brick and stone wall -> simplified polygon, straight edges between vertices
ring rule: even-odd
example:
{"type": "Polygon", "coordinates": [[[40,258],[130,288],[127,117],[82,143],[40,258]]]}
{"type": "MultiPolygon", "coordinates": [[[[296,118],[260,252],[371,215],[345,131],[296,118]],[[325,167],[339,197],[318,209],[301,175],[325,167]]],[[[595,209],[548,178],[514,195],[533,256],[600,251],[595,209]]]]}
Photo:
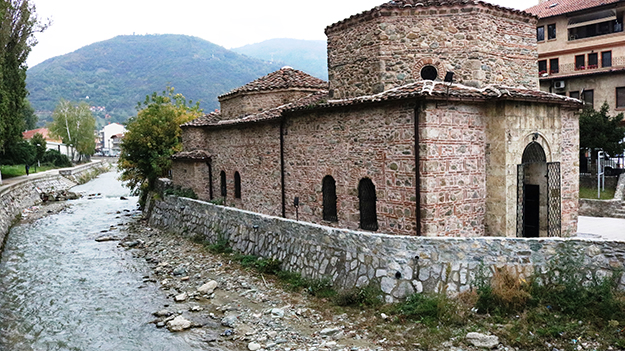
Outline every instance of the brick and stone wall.
{"type": "MultiPolygon", "coordinates": [[[[189,141],[185,146],[185,151],[194,151],[189,147],[203,145],[203,149],[211,155],[211,165],[213,194],[215,199],[222,198],[220,184],[220,172],[225,171],[227,189],[226,204],[248,210],[273,215],[282,215],[281,203],[280,138],[279,123],[259,123],[257,124],[207,130],[202,133],[187,134],[183,137],[189,141]],[[235,199],[234,194],[234,172],[239,172],[241,179],[241,199],[235,199]]],[[[208,165],[204,162],[176,161],[172,170],[172,177],[174,184],[193,189],[200,199],[209,200],[209,192],[210,180],[208,176],[208,165]]],[[[189,130],[195,130],[200,128],[185,128],[185,133],[189,130]]]]}
{"type": "Polygon", "coordinates": [[[479,86],[490,84],[502,84],[521,85],[531,89],[538,89],[536,38],[536,18],[508,10],[471,2],[461,5],[449,6],[445,5],[426,7],[378,8],[362,15],[358,15],[328,27],[326,33],[328,40],[328,65],[330,90],[334,98],[345,98],[377,93],[421,79],[421,68],[427,64],[437,68],[439,81],[444,78],[447,71],[455,72],[454,81],[468,85],[479,86]]]}
{"type": "MultiPolygon", "coordinates": [[[[329,278],[338,289],[349,289],[374,284],[381,288],[387,302],[396,302],[415,292],[447,292],[452,294],[470,289],[475,280],[476,272],[482,267],[491,272],[496,267],[507,266],[522,277],[527,277],[534,272],[543,269],[565,245],[570,245],[572,252],[579,253],[585,266],[600,277],[623,268],[625,260],[625,242],[617,242],[552,238],[525,239],[521,238],[436,238],[390,235],[340,229],[264,215],[189,199],[168,196],[162,201],[157,201],[149,219],[149,224],[189,237],[200,235],[213,242],[225,238],[238,252],[282,261],[282,269],[301,273],[305,277],[316,279],[329,278]]],[[[625,287],[625,280],[621,276],[620,287],[625,287]]]]}
{"type": "Polygon", "coordinates": [[[252,92],[241,92],[231,95],[220,97],[221,114],[223,119],[234,119],[248,115],[257,114],[266,110],[290,103],[318,91],[318,89],[304,89],[293,88],[289,89],[275,90],[252,92]]]}
{"type": "Polygon", "coordinates": [[[377,218],[380,232],[416,235],[415,195],[414,104],[409,102],[400,104],[385,104],[369,105],[345,109],[304,113],[287,117],[284,141],[286,198],[287,218],[296,218],[293,200],[296,196],[300,198],[299,218],[311,222],[358,230],[360,218],[358,190],[360,179],[370,178],[375,186],[377,201],[377,218]],[[323,221],[323,208],[322,179],[328,175],[332,176],[336,183],[338,222],[334,223],[323,221]]]}

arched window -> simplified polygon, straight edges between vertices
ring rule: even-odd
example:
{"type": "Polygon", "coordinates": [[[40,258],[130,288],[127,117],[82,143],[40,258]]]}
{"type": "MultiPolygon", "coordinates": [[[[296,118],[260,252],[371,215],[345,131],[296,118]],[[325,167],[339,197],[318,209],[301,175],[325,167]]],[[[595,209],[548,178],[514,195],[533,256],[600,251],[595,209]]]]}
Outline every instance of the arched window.
{"type": "Polygon", "coordinates": [[[370,178],[364,178],[360,180],[358,189],[360,212],[360,225],[361,229],[376,231],[378,228],[376,205],[377,197],[376,198],[375,186],[370,178]]]}
{"type": "Polygon", "coordinates": [[[329,221],[338,222],[337,211],[337,202],[335,181],[332,176],[328,175],[323,178],[322,184],[323,202],[323,219],[329,221]]]}
{"type": "Polygon", "coordinates": [[[241,199],[241,180],[240,175],[238,171],[237,170],[234,174],[234,188],[235,198],[241,199]]]}
{"type": "Polygon", "coordinates": [[[226,175],[224,171],[221,171],[220,174],[220,182],[221,192],[221,196],[225,198],[227,194],[226,175]]]}

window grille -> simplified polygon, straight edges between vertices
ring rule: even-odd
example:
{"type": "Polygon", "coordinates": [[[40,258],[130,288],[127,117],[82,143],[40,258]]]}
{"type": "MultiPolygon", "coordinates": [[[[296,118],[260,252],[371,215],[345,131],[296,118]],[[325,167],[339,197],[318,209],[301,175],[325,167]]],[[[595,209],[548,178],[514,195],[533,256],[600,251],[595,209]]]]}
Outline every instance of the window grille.
{"type": "Polygon", "coordinates": [[[323,178],[322,184],[323,202],[323,219],[327,221],[338,222],[337,209],[337,203],[336,188],[335,181],[332,176],[328,175],[323,178]]]}
{"type": "Polygon", "coordinates": [[[234,174],[234,188],[235,198],[241,199],[241,182],[240,175],[238,171],[237,170],[234,174]]]}
{"type": "Polygon", "coordinates": [[[221,196],[225,198],[227,195],[226,175],[227,174],[223,171],[221,171],[220,174],[220,182],[221,192],[221,196]]]}
{"type": "Polygon", "coordinates": [[[360,216],[360,225],[361,229],[374,231],[378,229],[376,205],[377,197],[376,198],[375,186],[370,178],[364,178],[360,180],[358,190],[359,194],[360,216]]]}

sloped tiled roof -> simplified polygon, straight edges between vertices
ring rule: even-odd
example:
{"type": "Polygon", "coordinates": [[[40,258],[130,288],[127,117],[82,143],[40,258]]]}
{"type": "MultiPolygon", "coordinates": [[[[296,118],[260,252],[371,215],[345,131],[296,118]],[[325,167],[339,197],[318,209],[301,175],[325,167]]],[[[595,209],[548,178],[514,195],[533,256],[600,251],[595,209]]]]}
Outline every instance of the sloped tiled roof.
{"type": "MultiPolygon", "coordinates": [[[[378,94],[347,99],[339,100],[330,100],[323,104],[317,104],[315,108],[346,106],[355,105],[366,103],[388,101],[412,98],[423,97],[430,98],[434,100],[463,101],[484,101],[505,100],[539,102],[553,103],[575,107],[581,107],[581,102],[577,99],[541,91],[528,89],[521,87],[512,87],[500,85],[490,85],[480,89],[466,86],[459,84],[451,84],[440,82],[424,81],[414,83],[388,90],[378,94]]],[[[299,106],[289,109],[290,111],[299,110],[310,108],[310,106],[299,106]]]]}
{"type": "Polygon", "coordinates": [[[574,12],[589,9],[596,7],[622,2],[624,0],[547,0],[547,1],[529,8],[524,11],[530,13],[542,18],[545,18],[574,12]]]}
{"type": "Polygon", "coordinates": [[[198,161],[207,160],[211,158],[211,156],[207,151],[203,150],[194,150],[192,151],[185,151],[179,152],[171,156],[172,159],[177,160],[196,160],[198,161]]]}
{"type": "Polygon", "coordinates": [[[323,90],[328,90],[328,83],[325,81],[290,67],[283,67],[283,68],[253,81],[249,83],[220,96],[219,98],[227,97],[240,92],[265,91],[294,88],[299,88],[323,90]]]}
{"type": "Polygon", "coordinates": [[[330,25],[326,28],[326,32],[343,24],[356,20],[370,16],[375,12],[381,9],[420,7],[445,7],[471,5],[481,5],[493,9],[501,9],[524,16],[533,16],[530,14],[520,10],[501,6],[478,0],[391,0],[372,9],[358,14],[353,15],[343,20],[330,25]]]}
{"type": "Polygon", "coordinates": [[[200,117],[190,121],[181,125],[181,127],[190,127],[207,125],[208,124],[213,123],[220,120],[221,118],[221,114],[219,110],[216,110],[212,112],[200,117]]]}
{"type": "Polygon", "coordinates": [[[319,91],[321,92],[314,93],[290,103],[280,106],[255,114],[239,117],[241,118],[223,120],[206,118],[199,118],[181,126],[191,126],[188,124],[193,123],[193,127],[213,126],[224,126],[265,121],[280,118],[282,111],[302,106],[311,106],[327,100],[328,99],[328,95],[326,91],[319,91]]]}
{"type": "Polygon", "coordinates": [[[46,128],[39,128],[37,129],[29,130],[22,133],[24,141],[25,140],[29,140],[33,138],[35,134],[39,133],[40,134],[44,137],[44,139],[48,141],[61,142],[61,140],[56,139],[50,136],[49,130],[46,128]]]}

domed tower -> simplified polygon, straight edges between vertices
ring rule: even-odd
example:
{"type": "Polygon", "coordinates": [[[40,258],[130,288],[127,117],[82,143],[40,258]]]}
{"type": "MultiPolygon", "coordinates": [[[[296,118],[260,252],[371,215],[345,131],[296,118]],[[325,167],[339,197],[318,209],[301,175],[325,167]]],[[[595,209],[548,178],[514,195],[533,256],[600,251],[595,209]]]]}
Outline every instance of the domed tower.
{"type": "Polygon", "coordinates": [[[525,12],[501,7],[476,0],[394,0],[367,11],[350,17],[327,27],[325,31],[328,38],[328,68],[331,97],[337,99],[374,94],[420,80],[443,80],[448,72],[454,72],[454,81],[468,86],[481,87],[491,84],[501,84],[538,89],[536,39],[535,34],[537,18],[525,12]]]}

